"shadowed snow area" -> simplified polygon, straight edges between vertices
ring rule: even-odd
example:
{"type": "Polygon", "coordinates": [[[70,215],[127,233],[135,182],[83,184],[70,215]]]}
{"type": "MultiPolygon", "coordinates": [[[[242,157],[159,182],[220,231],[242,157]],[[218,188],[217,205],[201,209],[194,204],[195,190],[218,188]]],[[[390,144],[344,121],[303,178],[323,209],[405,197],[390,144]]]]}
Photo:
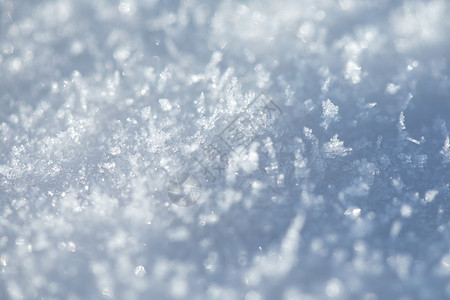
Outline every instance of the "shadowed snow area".
{"type": "Polygon", "coordinates": [[[28,1],[0,0],[0,299],[188,299],[305,300],[338,299],[375,300],[450,299],[450,61],[450,1],[388,0],[183,1],[133,0],[28,1]]]}

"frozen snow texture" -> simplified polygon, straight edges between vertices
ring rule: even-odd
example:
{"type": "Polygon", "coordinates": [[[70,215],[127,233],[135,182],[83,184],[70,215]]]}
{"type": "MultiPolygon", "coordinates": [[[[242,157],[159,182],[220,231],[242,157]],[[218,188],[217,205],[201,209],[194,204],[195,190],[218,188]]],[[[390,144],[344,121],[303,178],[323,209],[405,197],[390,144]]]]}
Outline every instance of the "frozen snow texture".
{"type": "Polygon", "coordinates": [[[0,0],[0,299],[379,299],[448,299],[450,295],[450,187],[449,94],[450,5],[448,1],[328,0],[245,1],[69,0],[24,1],[0,0]],[[200,179],[203,193],[195,205],[183,208],[172,203],[167,192],[170,177],[187,172],[200,179]],[[238,144],[225,146],[221,133],[226,132],[238,144]]]}

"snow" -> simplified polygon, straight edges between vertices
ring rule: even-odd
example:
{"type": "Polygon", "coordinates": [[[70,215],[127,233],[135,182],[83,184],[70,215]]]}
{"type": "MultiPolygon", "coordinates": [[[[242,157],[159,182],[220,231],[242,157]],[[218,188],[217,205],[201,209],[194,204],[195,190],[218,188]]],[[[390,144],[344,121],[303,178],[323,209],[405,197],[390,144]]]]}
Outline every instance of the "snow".
{"type": "Polygon", "coordinates": [[[323,147],[325,154],[326,157],[330,158],[334,158],[337,156],[346,156],[353,149],[349,148],[345,148],[344,146],[344,142],[339,140],[337,134],[331,138],[329,142],[325,143],[323,147]]]}
{"type": "Polygon", "coordinates": [[[338,114],[339,110],[339,107],[331,102],[330,99],[325,100],[327,101],[322,101],[322,106],[323,110],[322,117],[324,119],[321,124],[324,128],[326,130],[332,121],[338,121],[340,117],[338,114]]]}
{"type": "Polygon", "coordinates": [[[450,159],[449,4],[446,0],[376,1],[361,0],[211,1],[62,0],[24,1],[0,0],[0,299],[442,299],[450,298],[449,198],[450,192],[450,159]]]}

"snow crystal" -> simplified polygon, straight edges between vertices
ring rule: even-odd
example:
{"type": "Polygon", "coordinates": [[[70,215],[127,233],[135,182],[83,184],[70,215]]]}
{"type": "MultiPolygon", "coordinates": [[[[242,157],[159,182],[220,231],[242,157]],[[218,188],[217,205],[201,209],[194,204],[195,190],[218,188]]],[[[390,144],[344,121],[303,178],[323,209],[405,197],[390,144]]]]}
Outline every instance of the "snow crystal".
{"type": "Polygon", "coordinates": [[[352,148],[345,148],[344,146],[344,142],[339,140],[337,134],[332,137],[329,142],[328,142],[323,145],[323,149],[327,158],[334,158],[338,156],[344,156],[348,155],[348,153],[352,151],[352,148]]]}
{"type": "Polygon", "coordinates": [[[328,129],[328,127],[332,121],[338,121],[340,117],[338,114],[339,110],[338,106],[333,104],[330,99],[325,100],[327,101],[322,101],[322,108],[323,110],[322,115],[323,121],[320,125],[324,127],[324,129],[328,129]]]}

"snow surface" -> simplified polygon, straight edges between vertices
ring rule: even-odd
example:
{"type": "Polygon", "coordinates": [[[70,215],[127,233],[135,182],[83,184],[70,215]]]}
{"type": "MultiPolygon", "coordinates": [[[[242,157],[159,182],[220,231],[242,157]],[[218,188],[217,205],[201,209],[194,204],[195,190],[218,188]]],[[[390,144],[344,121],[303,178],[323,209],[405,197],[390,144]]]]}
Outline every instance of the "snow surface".
{"type": "Polygon", "coordinates": [[[386,0],[184,1],[130,0],[30,1],[0,0],[0,299],[364,299],[450,299],[450,136],[450,65],[450,3],[445,0],[386,0]],[[176,205],[169,196],[168,184],[186,171],[201,182],[201,190],[177,186],[177,193],[192,192],[186,205],[176,205]]]}

